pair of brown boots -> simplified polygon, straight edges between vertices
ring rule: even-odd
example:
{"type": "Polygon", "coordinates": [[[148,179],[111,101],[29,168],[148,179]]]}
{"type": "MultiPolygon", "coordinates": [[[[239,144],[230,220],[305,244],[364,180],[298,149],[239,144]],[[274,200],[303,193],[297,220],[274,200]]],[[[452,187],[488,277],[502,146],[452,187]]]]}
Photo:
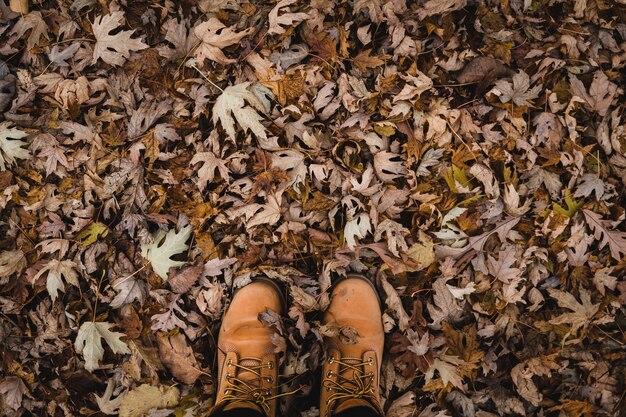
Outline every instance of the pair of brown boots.
{"type": "MultiPolygon", "coordinates": [[[[223,319],[218,338],[218,381],[216,402],[209,412],[210,417],[229,415],[261,415],[267,417],[276,417],[278,399],[285,394],[278,391],[278,367],[271,336],[277,332],[274,327],[265,327],[257,317],[268,308],[280,312],[285,307],[281,293],[277,286],[269,280],[257,280],[237,291],[223,319]]],[[[380,403],[379,377],[384,341],[382,314],[378,297],[372,283],[362,276],[351,276],[336,284],[332,293],[330,305],[324,316],[324,325],[349,326],[355,329],[358,335],[356,343],[347,344],[337,337],[329,337],[324,339],[325,359],[323,363],[320,405],[320,417],[355,414],[377,416],[384,415],[380,403]]]]}

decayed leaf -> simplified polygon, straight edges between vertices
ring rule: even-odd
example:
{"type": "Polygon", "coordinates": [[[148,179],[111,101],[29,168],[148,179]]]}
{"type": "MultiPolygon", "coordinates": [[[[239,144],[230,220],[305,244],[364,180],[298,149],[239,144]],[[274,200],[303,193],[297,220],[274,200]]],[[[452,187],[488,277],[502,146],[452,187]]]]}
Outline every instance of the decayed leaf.
{"type": "Polygon", "coordinates": [[[185,226],[178,233],[173,229],[167,232],[159,230],[153,238],[153,242],[148,244],[141,244],[141,253],[143,257],[149,261],[155,273],[165,281],[168,277],[168,272],[171,267],[177,267],[186,264],[182,261],[175,261],[170,258],[173,256],[182,253],[188,249],[186,242],[191,235],[192,231],[191,226],[185,226]]]}
{"type": "Polygon", "coordinates": [[[168,46],[158,47],[159,54],[164,57],[172,61],[188,56],[199,41],[194,32],[188,29],[184,20],[170,19],[163,26],[167,31],[165,36],[165,40],[172,44],[174,48],[168,46]]]}
{"type": "Polygon", "coordinates": [[[617,85],[609,81],[608,77],[604,73],[603,71],[599,70],[594,75],[592,83],[588,93],[582,82],[574,75],[570,73],[569,75],[571,86],[571,92],[584,100],[587,107],[591,110],[596,112],[601,116],[605,116],[617,92],[617,85]]]}
{"type": "Polygon", "coordinates": [[[618,281],[617,277],[610,275],[613,271],[614,267],[606,267],[597,270],[594,275],[593,279],[593,283],[600,293],[601,295],[605,295],[605,289],[615,290],[618,281]]]}
{"type": "Polygon", "coordinates": [[[500,80],[496,82],[495,86],[503,103],[507,103],[510,101],[519,106],[526,106],[531,104],[527,101],[537,98],[542,87],[538,85],[530,89],[530,79],[527,73],[520,71],[512,77],[512,83],[504,80],[500,80]]]}
{"type": "Polygon", "coordinates": [[[431,326],[437,327],[445,320],[454,321],[458,318],[462,310],[458,302],[447,286],[445,278],[438,278],[432,285],[434,292],[433,298],[434,304],[428,303],[427,308],[432,320],[431,326]]]}
{"type": "Polygon", "coordinates": [[[435,371],[438,372],[444,386],[450,383],[455,387],[464,392],[463,381],[459,373],[459,365],[465,364],[465,361],[455,356],[447,355],[440,355],[439,357],[435,358],[431,366],[424,374],[427,383],[433,379],[435,371]]]}
{"type": "Polygon", "coordinates": [[[580,297],[582,304],[578,302],[572,294],[552,288],[548,288],[551,297],[557,300],[559,306],[569,309],[573,313],[565,313],[549,321],[553,324],[572,324],[571,333],[575,333],[579,328],[588,326],[599,309],[600,304],[593,304],[589,293],[583,288],[580,289],[580,297]]]}
{"type": "Polygon", "coordinates": [[[400,257],[399,250],[408,251],[408,246],[403,236],[409,234],[409,230],[398,223],[390,219],[386,219],[377,226],[374,237],[374,241],[378,241],[382,238],[383,234],[386,236],[386,241],[389,249],[396,257],[400,257]]]}
{"type": "Polygon", "coordinates": [[[139,39],[131,37],[135,31],[120,31],[113,35],[110,33],[116,30],[122,25],[124,18],[124,13],[121,11],[117,11],[110,14],[98,16],[94,20],[92,27],[96,42],[93,51],[93,63],[100,59],[109,64],[115,66],[123,65],[126,60],[130,57],[130,52],[142,50],[149,47],[139,39]]]}
{"type": "Polygon", "coordinates": [[[22,379],[16,376],[9,376],[5,378],[0,383],[0,394],[4,394],[6,401],[6,405],[13,410],[17,410],[21,407],[24,393],[28,391],[26,386],[22,380],[22,379]]]}
{"type": "Polygon", "coordinates": [[[168,282],[173,292],[181,294],[186,293],[199,279],[205,270],[205,266],[201,263],[195,263],[197,264],[188,265],[181,268],[169,276],[168,282]]]}
{"type": "Polygon", "coordinates": [[[194,29],[194,34],[202,42],[196,50],[195,54],[201,64],[205,59],[209,59],[224,65],[236,62],[236,59],[230,59],[226,57],[222,50],[224,48],[238,43],[255,29],[251,27],[241,32],[236,32],[234,28],[236,26],[227,27],[215,17],[211,17],[209,20],[198,25],[194,29]]]}
{"type": "Polygon", "coordinates": [[[63,276],[68,283],[77,286],[79,285],[76,270],[75,272],[76,263],[70,260],[58,261],[60,260],[52,259],[34,276],[33,280],[35,280],[47,272],[47,289],[53,301],[54,302],[58,295],[58,290],[64,291],[65,289],[63,282],[61,278],[63,276]]]}
{"type": "Polygon", "coordinates": [[[119,291],[110,304],[111,308],[115,309],[131,303],[136,300],[142,305],[147,294],[146,282],[131,276],[116,279],[111,285],[112,288],[119,291]]]}
{"type": "Polygon", "coordinates": [[[297,0],[280,0],[270,12],[268,17],[269,21],[269,29],[267,32],[268,35],[275,34],[285,34],[285,29],[281,26],[296,27],[301,22],[309,18],[308,14],[302,12],[292,13],[288,7],[289,6],[297,2],[297,0]]]}
{"type": "Polygon", "coordinates": [[[6,170],[6,163],[12,165],[17,162],[18,159],[28,159],[30,156],[29,150],[22,148],[28,144],[20,139],[27,137],[28,134],[15,128],[11,128],[10,122],[2,122],[0,125],[0,171],[6,170]]]}
{"type": "Polygon", "coordinates": [[[465,7],[467,0],[428,0],[423,6],[423,8],[418,8],[418,15],[420,19],[424,19],[429,16],[448,13],[465,7]]]}
{"type": "Polygon", "coordinates": [[[395,316],[398,320],[398,325],[400,330],[404,331],[408,328],[409,324],[410,318],[402,305],[402,302],[395,288],[384,278],[381,281],[384,290],[387,296],[385,302],[389,308],[393,311],[395,316]]]}
{"type": "Polygon", "coordinates": [[[374,154],[374,166],[378,177],[383,181],[390,182],[403,175],[406,174],[407,170],[404,162],[399,155],[391,152],[382,151],[374,154]]]}
{"type": "Polygon", "coordinates": [[[234,140],[236,139],[235,123],[235,119],[244,132],[251,131],[259,138],[263,139],[267,139],[265,128],[259,121],[263,119],[256,111],[260,111],[264,113],[270,110],[255,93],[249,89],[250,82],[245,82],[234,86],[227,87],[217,99],[213,108],[213,112],[212,121],[216,126],[219,121],[229,137],[234,140]]]}
{"type": "Polygon", "coordinates": [[[115,325],[114,323],[102,322],[84,322],[78,331],[74,346],[78,354],[82,353],[85,360],[85,369],[92,371],[99,368],[99,361],[103,358],[104,352],[101,341],[104,340],[114,353],[128,354],[130,351],[127,344],[119,339],[125,334],[108,330],[115,325]]]}
{"type": "Polygon", "coordinates": [[[19,249],[14,251],[5,251],[0,253],[0,283],[4,283],[6,280],[2,278],[7,278],[11,275],[15,273],[19,273],[25,268],[27,264],[25,254],[19,249]]]}
{"type": "Polygon", "coordinates": [[[599,243],[599,247],[602,248],[608,243],[611,255],[615,259],[619,261],[622,255],[626,254],[626,232],[623,232],[615,230],[610,230],[605,226],[605,222],[601,217],[601,216],[588,209],[583,209],[586,221],[589,226],[594,233],[595,238],[598,240],[602,239],[599,243]]]}
{"type": "Polygon", "coordinates": [[[218,158],[211,152],[207,151],[208,152],[198,152],[191,160],[190,164],[193,165],[199,162],[203,162],[198,172],[198,186],[201,192],[206,188],[209,182],[212,182],[215,177],[215,171],[219,172],[221,178],[227,182],[230,180],[229,170],[224,161],[218,158]]]}
{"type": "Polygon", "coordinates": [[[196,381],[201,374],[199,366],[193,354],[193,350],[187,344],[185,337],[182,333],[177,333],[173,335],[161,334],[157,335],[157,340],[159,348],[159,355],[163,363],[176,379],[185,384],[191,385],[196,381]]]}
{"type": "Polygon", "coordinates": [[[416,412],[415,393],[409,391],[395,400],[393,402],[387,411],[386,417],[408,417],[413,416],[416,412]]]}
{"type": "Polygon", "coordinates": [[[584,174],[579,185],[576,190],[573,196],[575,198],[584,197],[588,197],[595,192],[596,200],[600,200],[604,193],[604,181],[596,175],[589,173],[588,174],[584,174]]]}
{"type": "Polygon", "coordinates": [[[371,233],[371,221],[369,216],[365,213],[360,213],[352,219],[347,222],[344,228],[344,238],[347,245],[351,249],[355,247],[357,243],[356,239],[357,237],[361,239],[365,237],[368,233],[371,233]]]}
{"type": "Polygon", "coordinates": [[[173,386],[169,387],[163,385],[153,386],[147,384],[143,384],[132,390],[125,395],[121,401],[119,408],[119,417],[140,417],[152,409],[156,409],[172,407],[178,404],[179,398],[179,389],[173,386]]]}
{"type": "Polygon", "coordinates": [[[118,415],[119,411],[119,407],[127,391],[122,392],[118,394],[115,398],[111,398],[114,392],[115,384],[112,378],[108,380],[106,389],[102,396],[95,395],[96,401],[101,412],[102,412],[108,415],[118,415]]]}

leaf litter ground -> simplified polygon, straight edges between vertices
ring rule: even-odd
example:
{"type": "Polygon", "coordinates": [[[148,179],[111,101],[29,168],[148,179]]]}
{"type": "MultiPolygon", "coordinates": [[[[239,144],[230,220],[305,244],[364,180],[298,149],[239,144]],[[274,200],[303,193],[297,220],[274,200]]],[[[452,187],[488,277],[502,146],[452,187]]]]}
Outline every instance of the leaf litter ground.
{"type": "Polygon", "coordinates": [[[624,68],[626,60],[626,7],[623,1],[317,0],[175,2],[33,1],[28,15],[15,14],[0,0],[0,395],[2,415],[201,415],[214,401],[215,331],[234,290],[260,274],[284,283],[291,303],[283,316],[268,309],[259,319],[279,330],[273,342],[281,358],[281,389],[302,391],[281,401],[282,415],[315,417],[323,336],[334,335],[349,341],[359,337],[352,329],[321,324],[333,279],[355,272],[370,276],[384,301],[386,345],[381,381],[388,416],[622,416],[626,414],[626,261],[626,135],[624,111],[624,68]]]}

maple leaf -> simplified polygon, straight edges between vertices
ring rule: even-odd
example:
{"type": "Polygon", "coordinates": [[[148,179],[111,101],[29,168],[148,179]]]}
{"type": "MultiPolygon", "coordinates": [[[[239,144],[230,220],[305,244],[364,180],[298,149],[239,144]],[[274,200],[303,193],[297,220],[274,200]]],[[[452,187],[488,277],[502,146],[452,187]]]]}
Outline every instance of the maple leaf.
{"type": "Polygon", "coordinates": [[[604,194],[604,185],[605,183],[597,174],[588,173],[583,175],[579,184],[573,196],[574,198],[583,197],[587,197],[595,192],[596,200],[600,200],[604,194]]]}
{"type": "Polygon", "coordinates": [[[612,257],[618,261],[622,260],[620,255],[626,254],[626,232],[623,232],[615,230],[610,230],[605,226],[605,222],[601,217],[601,216],[588,209],[582,209],[587,223],[594,233],[594,237],[598,240],[602,239],[599,243],[600,250],[608,244],[610,251],[612,257]]]}
{"type": "Polygon", "coordinates": [[[298,24],[304,20],[309,19],[309,15],[303,12],[293,13],[291,11],[287,6],[291,5],[298,2],[298,0],[280,0],[270,12],[268,17],[269,21],[269,30],[267,31],[267,35],[276,34],[284,34],[286,30],[281,26],[287,26],[294,29],[298,24]],[[280,16],[278,12],[282,12],[280,16]]]}
{"type": "Polygon", "coordinates": [[[370,68],[375,68],[382,65],[386,62],[377,56],[371,56],[372,49],[368,49],[363,51],[356,55],[352,63],[363,72],[370,68]]]}
{"type": "Polygon", "coordinates": [[[552,298],[556,299],[559,306],[569,309],[573,313],[565,313],[550,320],[550,324],[571,324],[572,326],[570,333],[575,333],[580,327],[585,327],[591,323],[593,318],[598,311],[600,304],[592,304],[589,292],[583,288],[580,289],[580,298],[582,303],[579,303],[571,293],[552,288],[548,288],[548,292],[552,298]]]}
{"type": "Polygon", "coordinates": [[[421,156],[419,165],[416,171],[417,176],[426,176],[431,175],[431,170],[428,168],[435,167],[440,164],[440,160],[444,153],[444,149],[438,148],[439,149],[430,148],[421,156]]]}
{"type": "Polygon", "coordinates": [[[371,232],[372,227],[370,218],[368,214],[364,213],[360,213],[345,223],[344,232],[344,238],[347,245],[350,249],[353,249],[357,243],[355,239],[356,237],[360,238],[364,238],[367,234],[371,232]]]}
{"type": "Polygon", "coordinates": [[[255,90],[249,90],[250,82],[246,82],[236,85],[227,87],[217,99],[213,108],[212,122],[217,126],[217,122],[219,121],[229,137],[234,141],[236,139],[235,122],[234,117],[244,132],[251,131],[258,137],[262,139],[267,139],[265,128],[260,122],[261,118],[255,109],[264,113],[269,112],[269,107],[260,99],[255,90]]]}
{"type": "Polygon", "coordinates": [[[19,139],[25,138],[28,134],[15,128],[11,128],[10,122],[2,122],[0,125],[0,171],[4,171],[6,168],[5,162],[11,165],[15,163],[17,159],[28,159],[30,155],[29,151],[21,147],[27,146],[27,143],[19,139]]]}
{"type": "Polygon", "coordinates": [[[601,295],[605,296],[605,289],[615,290],[618,281],[617,277],[610,275],[613,271],[614,267],[605,267],[595,271],[593,279],[593,283],[600,293],[601,295]]]}
{"type": "Polygon", "coordinates": [[[155,331],[157,330],[167,332],[172,330],[177,327],[184,329],[187,327],[186,323],[178,317],[176,313],[180,314],[182,317],[186,317],[187,313],[177,304],[180,300],[180,295],[176,294],[169,302],[165,312],[151,316],[152,324],[151,329],[155,331]]]}
{"type": "Polygon", "coordinates": [[[467,4],[467,0],[428,0],[424,5],[417,10],[419,18],[422,20],[429,16],[449,13],[453,11],[458,10],[462,8],[467,4]]]}
{"type": "Polygon", "coordinates": [[[392,152],[380,151],[374,155],[374,165],[378,178],[385,182],[391,182],[395,179],[402,176],[407,173],[405,163],[398,154],[392,152]]]}
{"type": "Polygon", "coordinates": [[[281,214],[282,191],[276,194],[268,196],[266,204],[261,206],[261,210],[256,213],[247,221],[246,226],[252,228],[263,224],[274,225],[280,220],[281,214]]]}
{"type": "Polygon", "coordinates": [[[61,277],[64,277],[67,282],[72,285],[79,286],[77,275],[75,269],[77,265],[74,261],[68,260],[60,261],[56,259],[51,259],[33,278],[34,281],[47,272],[47,281],[46,285],[53,302],[54,302],[58,295],[58,290],[64,291],[65,288],[61,277]]]}
{"type": "Polygon", "coordinates": [[[456,356],[442,354],[435,358],[432,364],[424,374],[426,383],[427,383],[433,379],[436,370],[438,373],[445,387],[449,382],[455,387],[464,392],[463,381],[459,372],[459,367],[467,363],[456,356]]]}
{"type": "MultiPolygon", "coordinates": [[[[15,273],[19,273],[26,267],[27,263],[25,255],[22,250],[18,249],[13,251],[5,251],[0,254],[0,278],[7,278],[11,275],[15,273]]],[[[0,283],[4,283],[5,280],[0,279],[0,283]]]]}
{"type": "Polygon", "coordinates": [[[305,163],[305,156],[300,152],[294,149],[287,149],[276,152],[273,152],[271,157],[272,167],[277,168],[287,173],[290,179],[290,185],[295,185],[306,182],[307,176],[307,167],[305,163]]]}
{"type": "Polygon", "coordinates": [[[199,162],[203,163],[198,172],[198,186],[201,192],[206,188],[209,182],[212,182],[215,177],[215,171],[217,170],[224,181],[228,183],[230,179],[229,170],[224,161],[218,158],[211,152],[207,151],[208,152],[200,152],[195,155],[190,162],[190,165],[194,165],[199,162]]]}
{"type": "Polygon", "coordinates": [[[180,230],[178,233],[173,229],[167,232],[159,230],[153,238],[153,242],[148,244],[141,243],[141,253],[143,257],[149,261],[155,273],[165,281],[168,277],[168,272],[171,267],[177,267],[186,264],[182,261],[175,261],[170,258],[173,256],[182,253],[188,249],[188,245],[185,243],[191,235],[192,229],[190,224],[180,230]]]}
{"type": "Polygon", "coordinates": [[[111,398],[114,392],[115,384],[113,378],[110,378],[107,383],[107,386],[102,396],[94,395],[99,408],[102,413],[109,415],[118,415],[120,403],[127,391],[117,394],[117,397],[111,398]]]}
{"type": "Polygon", "coordinates": [[[195,55],[198,59],[201,65],[206,58],[224,65],[237,62],[237,60],[227,58],[223,52],[222,49],[228,46],[239,43],[243,38],[254,31],[253,27],[248,28],[241,32],[237,33],[234,29],[236,25],[227,27],[215,17],[211,17],[209,20],[198,25],[194,29],[194,34],[201,42],[200,46],[196,49],[195,55]]]}
{"type": "Polygon", "coordinates": [[[42,36],[46,39],[50,39],[48,35],[49,28],[44,20],[41,11],[33,11],[23,15],[13,28],[11,32],[19,38],[23,37],[28,30],[31,30],[26,42],[26,46],[29,50],[38,45],[42,36]]]}
{"type": "Polygon", "coordinates": [[[6,376],[0,384],[0,394],[4,395],[6,399],[6,404],[9,408],[13,410],[17,410],[21,407],[24,393],[26,393],[28,390],[22,379],[16,376],[6,376]]]}
{"type": "Polygon", "coordinates": [[[410,75],[403,77],[407,82],[404,86],[402,90],[393,98],[393,103],[403,100],[409,100],[415,98],[415,96],[419,97],[422,93],[431,89],[433,85],[432,79],[423,73],[417,70],[418,75],[417,77],[410,75]]]}
{"type": "Polygon", "coordinates": [[[528,106],[532,104],[527,101],[537,98],[542,87],[541,85],[536,86],[529,90],[530,84],[530,79],[527,73],[521,70],[512,77],[512,83],[504,80],[498,80],[495,85],[495,88],[499,94],[501,102],[506,103],[510,101],[519,106],[528,106]]]}
{"type": "Polygon", "coordinates": [[[181,19],[180,22],[176,19],[169,19],[163,26],[167,31],[164,39],[175,47],[164,46],[158,47],[159,54],[170,61],[174,61],[178,59],[184,58],[190,54],[196,44],[198,44],[199,40],[193,32],[188,29],[185,20],[181,19]]]}
{"type": "Polygon", "coordinates": [[[381,281],[384,292],[385,290],[386,298],[385,303],[394,314],[398,321],[398,325],[400,330],[404,331],[409,328],[410,318],[403,306],[399,295],[396,289],[388,282],[386,278],[382,277],[381,281]]]}
{"type": "Polygon", "coordinates": [[[114,353],[129,354],[130,350],[125,342],[121,341],[120,337],[125,336],[124,333],[110,331],[111,327],[115,326],[115,323],[103,322],[93,322],[89,321],[82,324],[78,331],[77,337],[74,346],[78,354],[82,353],[85,360],[85,369],[91,372],[99,367],[99,362],[103,357],[104,353],[104,349],[102,345],[102,339],[104,339],[114,353]]]}
{"type": "Polygon", "coordinates": [[[138,300],[140,304],[143,304],[147,292],[146,283],[131,276],[127,277],[119,278],[111,284],[112,288],[119,291],[109,305],[113,308],[118,308],[131,303],[135,300],[138,300]]]}
{"type": "Polygon", "coordinates": [[[477,236],[473,236],[469,238],[469,244],[462,248],[443,246],[438,246],[435,248],[437,256],[440,258],[451,256],[457,259],[465,255],[472,250],[475,253],[481,252],[489,237],[496,233],[502,242],[504,242],[507,235],[516,224],[520,221],[521,217],[511,217],[496,225],[494,229],[483,233],[477,236]]]}
{"type": "Polygon", "coordinates": [[[93,51],[93,63],[100,59],[109,64],[115,66],[121,66],[130,56],[130,51],[139,51],[149,47],[139,39],[130,38],[134,31],[120,31],[113,35],[109,34],[121,26],[124,19],[124,12],[117,11],[110,14],[97,16],[92,24],[92,28],[96,41],[93,51]]]}
{"type": "Polygon", "coordinates": [[[497,261],[494,257],[488,254],[487,264],[489,273],[497,279],[505,283],[509,283],[516,280],[520,279],[522,272],[519,268],[511,267],[516,263],[518,259],[516,255],[515,247],[509,245],[503,247],[499,253],[499,257],[497,261]]]}
{"type": "Polygon", "coordinates": [[[594,75],[588,94],[582,82],[570,72],[569,76],[571,85],[570,89],[573,94],[583,99],[586,107],[593,111],[597,112],[601,116],[605,116],[618,90],[617,85],[609,81],[607,77],[602,70],[598,70],[594,75]]]}
{"type": "Polygon", "coordinates": [[[427,309],[433,321],[430,325],[436,328],[445,320],[456,321],[460,316],[463,310],[450,290],[446,285],[447,278],[440,277],[431,285],[434,291],[433,300],[434,304],[428,303],[427,305],[427,309]]]}
{"type": "Polygon", "coordinates": [[[390,219],[386,219],[377,225],[373,241],[377,242],[381,240],[383,234],[387,235],[386,236],[387,245],[391,253],[398,257],[400,257],[399,250],[408,251],[408,245],[407,245],[403,235],[408,235],[410,231],[398,223],[390,219]]]}

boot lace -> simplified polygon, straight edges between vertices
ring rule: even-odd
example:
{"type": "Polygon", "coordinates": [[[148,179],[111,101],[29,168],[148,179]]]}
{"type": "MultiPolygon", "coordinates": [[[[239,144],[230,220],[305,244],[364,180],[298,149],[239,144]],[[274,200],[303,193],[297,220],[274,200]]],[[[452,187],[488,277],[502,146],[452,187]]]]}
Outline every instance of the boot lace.
{"type": "Polygon", "coordinates": [[[375,404],[376,404],[375,390],[373,386],[374,376],[373,372],[365,373],[363,367],[366,365],[373,365],[373,360],[362,361],[362,358],[355,358],[345,357],[340,360],[332,357],[328,360],[329,363],[336,362],[340,365],[337,372],[328,371],[322,384],[325,388],[334,392],[327,398],[327,410],[330,410],[333,403],[337,401],[349,399],[366,399],[375,404]],[[345,372],[353,370],[351,377],[344,376],[345,372]],[[334,374],[337,378],[335,379],[331,378],[334,374]]]}
{"type": "Polygon", "coordinates": [[[295,393],[300,389],[294,391],[285,393],[272,395],[272,390],[277,389],[277,385],[273,385],[271,389],[264,388],[262,385],[262,379],[270,383],[274,383],[273,376],[262,376],[260,371],[264,368],[272,369],[274,366],[274,362],[263,363],[259,358],[241,358],[238,364],[229,359],[227,362],[227,367],[233,367],[237,370],[236,375],[239,375],[243,371],[251,373],[253,377],[249,379],[242,379],[227,372],[225,379],[228,385],[225,389],[224,393],[223,400],[228,401],[238,401],[251,402],[256,404],[263,409],[266,414],[270,415],[270,402],[277,398],[295,393]],[[245,366],[241,363],[249,363],[245,366]],[[250,365],[251,362],[256,364],[250,365]]]}

